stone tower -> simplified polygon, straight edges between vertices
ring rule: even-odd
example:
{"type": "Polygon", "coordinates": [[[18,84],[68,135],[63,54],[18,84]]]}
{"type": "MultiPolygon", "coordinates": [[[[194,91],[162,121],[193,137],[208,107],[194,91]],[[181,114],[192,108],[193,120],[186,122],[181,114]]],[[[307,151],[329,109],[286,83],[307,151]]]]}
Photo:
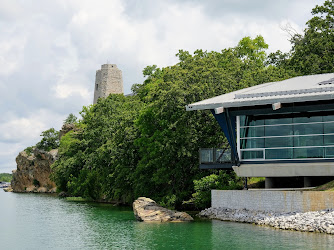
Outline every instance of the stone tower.
{"type": "Polygon", "coordinates": [[[122,70],[118,69],[116,64],[102,64],[101,69],[96,71],[95,89],[94,92],[94,99],[93,103],[96,104],[98,99],[101,98],[105,98],[109,96],[109,94],[121,94],[123,93],[123,89],[122,70]]]}

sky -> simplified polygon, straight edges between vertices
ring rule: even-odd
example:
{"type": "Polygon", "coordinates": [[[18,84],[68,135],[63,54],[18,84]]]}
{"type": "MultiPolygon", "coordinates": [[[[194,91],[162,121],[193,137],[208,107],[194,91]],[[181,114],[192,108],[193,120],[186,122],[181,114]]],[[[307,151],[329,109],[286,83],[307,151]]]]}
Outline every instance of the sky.
{"type": "Polygon", "coordinates": [[[173,65],[178,62],[175,54],[181,49],[193,52],[197,49],[212,51],[220,51],[225,48],[235,47],[242,37],[262,35],[269,46],[268,52],[279,50],[286,52],[290,51],[289,35],[284,28],[288,26],[300,34],[306,28],[305,23],[312,17],[311,10],[317,4],[321,5],[325,0],[212,0],[71,0],[0,0],[0,172],[10,172],[16,168],[15,159],[19,152],[39,141],[41,132],[52,127],[59,131],[68,114],[73,113],[79,116],[82,107],[92,104],[96,70],[106,63],[116,64],[122,70],[125,94],[130,94],[132,84],[143,82],[142,70],[147,66],[155,64],[161,67],[173,65]]]}

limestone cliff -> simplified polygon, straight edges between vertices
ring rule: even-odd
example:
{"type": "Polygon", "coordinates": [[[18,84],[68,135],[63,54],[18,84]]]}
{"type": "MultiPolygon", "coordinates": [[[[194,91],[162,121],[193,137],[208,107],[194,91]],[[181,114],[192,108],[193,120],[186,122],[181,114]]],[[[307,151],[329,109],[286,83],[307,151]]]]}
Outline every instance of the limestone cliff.
{"type": "MultiPolygon", "coordinates": [[[[35,147],[31,153],[28,153],[25,151],[20,152],[16,159],[17,166],[17,170],[13,170],[13,176],[11,184],[11,188],[13,189],[13,192],[33,192],[48,193],[52,193],[56,192],[56,184],[50,180],[50,175],[52,171],[51,166],[58,157],[58,149],[53,149],[48,152],[38,149],[35,147]]],[[[77,127],[73,124],[64,124],[62,128],[59,132],[59,141],[61,137],[70,131],[78,131],[77,127]]]]}
{"type": "Polygon", "coordinates": [[[63,136],[69,132],[73,130],[74,132],[78,131],[78,129],[75,124],[65,124],[61,127],[63,128],[59,131],[59,140],[60,140],[62,136],[63,136]]]}
{"type": "Polygon", "coordinates": [[[52,163],[57,159],[58,149],[54,149],[48,152],[41,150],[35,148],[31,154],[24,151],[20,152],[16,159],[17,166],[17,170],[13,170],[13,178],[11,184],[11,186],[14,192],[31,192],[52,193],[56,192],[56,186],[54,182],[50,180],[51,169],[50,167],[52,163]]]}

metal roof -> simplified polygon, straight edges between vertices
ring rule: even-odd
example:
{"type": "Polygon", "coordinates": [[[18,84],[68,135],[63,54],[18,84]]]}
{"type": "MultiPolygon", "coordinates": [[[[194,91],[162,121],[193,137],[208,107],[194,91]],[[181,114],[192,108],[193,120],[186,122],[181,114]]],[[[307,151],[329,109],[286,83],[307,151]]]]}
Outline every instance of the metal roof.
{"type": "Polygon", "coordinates": [[[243,89],[218,96],[185,106],[187,111],[196,110],[200,110],[220,108],[241,107],[260,105],[272,104],[280,102],[281,103],[287,103],[311,101],[326,100],[334,99],[334,73],[330,73],[326,74],[310,75],[296,77],[281,81],[266,83],[243,89]]]}

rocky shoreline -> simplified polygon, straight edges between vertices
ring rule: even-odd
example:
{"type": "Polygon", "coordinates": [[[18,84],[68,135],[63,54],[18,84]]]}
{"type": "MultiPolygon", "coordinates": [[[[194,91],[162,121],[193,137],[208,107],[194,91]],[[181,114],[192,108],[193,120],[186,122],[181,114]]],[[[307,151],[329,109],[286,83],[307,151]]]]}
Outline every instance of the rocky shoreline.
{"type": "Polygon", "coordinates": [[[298,212],[288,213],[266,212],[262,211],[252,211],[244,209],[213,208],[209,208],[200,212],[199,215],[201,217],[205,217],[210,219],[214,219],[226,221],[240,222],[245,223],[250,223],[258,225],[270,226],[278,229],[291,230],[306,232],[317,232],[321,233],[334,234],[334,209],[330,209],[321,211],[315,211],[302,213],[298,212]]]}
{"type": "Polygon", "coordinates": [[[0,182],[0,188],[6,188],[10,187],[10,183],[8,182],[0,182]]]}

